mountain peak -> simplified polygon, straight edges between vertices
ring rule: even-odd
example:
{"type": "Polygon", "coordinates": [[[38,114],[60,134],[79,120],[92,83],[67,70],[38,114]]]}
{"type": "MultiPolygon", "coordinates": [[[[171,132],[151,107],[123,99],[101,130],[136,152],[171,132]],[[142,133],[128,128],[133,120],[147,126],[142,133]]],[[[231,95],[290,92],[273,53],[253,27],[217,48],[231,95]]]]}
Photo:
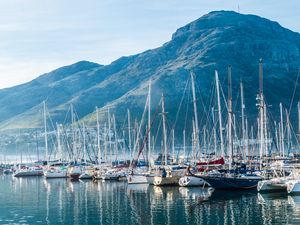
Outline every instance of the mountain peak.
{"type": "Polygon", "coordinates": [[[261,32],[263,28],[267,31],[275,32],[279,30],[279,34],[283,30],[289,30],[284,28],[278,23],[255,15],[247,14],[241,14],[234,11],[213,11],[204,15],[198,19],[180,28],[173,34],[172,39],[180,38],[180,37],[205,31],[212,29],[214,30],[221,29],[235,28],[239,29],[240,28],[244,29],[247,28],[254,31],[258,30],[261,32]]]}

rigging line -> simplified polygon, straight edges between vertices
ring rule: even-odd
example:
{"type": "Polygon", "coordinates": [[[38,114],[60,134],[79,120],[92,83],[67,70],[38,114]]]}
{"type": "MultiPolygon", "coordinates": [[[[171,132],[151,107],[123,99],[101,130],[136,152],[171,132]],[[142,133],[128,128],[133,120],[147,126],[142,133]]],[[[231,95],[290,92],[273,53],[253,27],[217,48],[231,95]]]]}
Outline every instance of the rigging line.
{"type": "Polygon", "coordinates": [[[186,83],[182,97],[180,102],[179,107],[176,114],[175,121],[172,128],[174,129],[175,125],[176,126],[180,111],[181,111],[182,104],[184,99],[188,84],[189,84],[190,78],[188,78],[188,81],[187,79],[186,83]]]}
{"type": "Polygon", "coordinates": [[[71,107],[69,106],[66,114],[64,119],[63,124],[66,124],[66,121],[68,117],[70,110],[71,107]]]}
{"type": "Polygon", "coordinates": [[[300,68],[299,67],[298,72],[295,85],[292,97],[289,108],[289,115],[291,112],[291,110],[294,99],[295,94],[297,89],[299,76],[300,72],[300,68]]]}
{"type": "Polygon", "coordinates": [[[133,155],[135,154],[139,139],[141,128],[142,130],[142,126],[144,122],[144,117],[146,113],[148,104],[149,104],[149,96],[147,95],[146,101],[144,109],[140,123],[138,127],[138,129],[136,135],[136,141],[133,148],[133,155]]]}
{"type": "Polygon", "coordinates": [[[188,95],[187,104],[186,102],[187,107],[185,108],[187,108],[185,117],[184,128],[186,131],[187,118],[189,110],[189,107],[190,95],[188,95]]]}
{"type": "MultiPolygon", "coordinates": [[[[210,127],[212,123],[211,118],[211,108],[213,104],[213,100],[214,86],[214,82],[213,82],[210,89],[209,100],[210,98],[209,103],[208,112],[207,110],[205,114],[206,118],[206,121],[205,119],[206,123],[204,125],[206,126],[207,130],[209,130],[209,126],[210,127]]],[[[204,119],[204,115],[201,120],[201,123],[204,119]]],[[[206,106],[205,108],[207,108],[206,106]]]]}
{"type": "Polygon", "coordinates": [[[157,131],[155,136],[154,141],[153,145],[156,146],[154,144],[156,144],[159,132],[160,131],[162,122],[162,118],[161,118],[158,125],[157,131]]]}
{"type": "Polygon", "coordinates": [[[145,145],[148,140],[149,136],[149,133],[153,125],[155,120],[158,113],[159,107],[161,105],[158,105],[156,109],[155,113],[151,122],[151,124],[149,128],[147,130],[146,134],[146,138],[144,138],[144,140],[141,147],[140,147],[136,161],[137,160],[138,160],[139,157],[142,152],[145,145]]]}

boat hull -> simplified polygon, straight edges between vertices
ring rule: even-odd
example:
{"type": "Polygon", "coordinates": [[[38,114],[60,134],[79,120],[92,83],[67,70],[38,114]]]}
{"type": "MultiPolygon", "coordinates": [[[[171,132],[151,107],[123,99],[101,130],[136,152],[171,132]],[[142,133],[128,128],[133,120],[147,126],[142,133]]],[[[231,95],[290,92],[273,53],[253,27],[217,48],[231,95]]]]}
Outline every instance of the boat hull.
{"type": "Polygon", "coordinates": [[[185,176],[180,178],[178,184],[179,182],[179,186],[184,187],[201,186],[207,185],[206,184],[206,182],[201,178],[193,176],[185,176]]]}
{"type": "Polygon", "coordinates": [[[14,177],[21,177],[36,176],[43,176],[43,171],[17,171],[14,175],[14,177]]]}
{"type": "Polygon", "coordinates": [[[44,175],[46,179],[55,178],[66,178],[68,177],[67,172],[68,171],[46,171],[45,170],[44,175]]]}
{"type": "Polygon", "coordinates": [[[76,180],[79,179],[79,178],[81,174],[70,174],[70,178],[75,180],[76,178],[76,180]]]}
{"type": "Polygon", "coordinates": [[[238,177],[240,178],[234,177],[216,177],[202,176],[200,177],[206,181],[209,185],[215,189],[223,189],[227,190],[238,189],[253,189],[257,188],[258,182],[262,180],[261,178],[256,178],[238,177]]]}
{"type": "Polygon", "coordinates": [[[80,179],[93,179],[93,174],[85,173],[84,173],[80,175],[79,178],[80,179]]]}
{"type": "Polygon", "coordinates": [[[135,174],[133,175],[129,175],[127,176],[127,180],[128,184],[145,184],[149,183],[147,181],[147,177],[145,175],[139,174],[135,174]]]}
{"type": "Polygon", "coordinates": [[[257,186],[257,190],[260,192],[268,192],[285,191],[286,189],[286,184],[282,182],[277,182],[273,180],[262,180],[264,181],[259,181],[257,186]]]}
{"type": "Polygon", "coordinates": [[[154,180],[154,176],[153,175],[151,176],[146,176],[147,183],[151,185],[153,185],[154,180]]]}
{"type": "Polygon", "coordinates": [[[165,186],[178,185],[178,184],[180,177],[172,177],[174,176],[169,177],[155,176],[153,180],[153,184],[156,186],[165,186]]]}

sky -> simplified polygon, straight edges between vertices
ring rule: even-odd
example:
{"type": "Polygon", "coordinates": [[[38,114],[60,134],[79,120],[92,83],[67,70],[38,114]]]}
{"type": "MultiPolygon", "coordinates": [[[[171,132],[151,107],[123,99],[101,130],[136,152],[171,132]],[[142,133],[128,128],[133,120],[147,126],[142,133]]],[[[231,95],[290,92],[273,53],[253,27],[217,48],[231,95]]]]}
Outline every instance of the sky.
{"type": "Polygon", "coordinates": [[[46,0],[0,0],[0,88],[11,87],[31,80],[42,74],[62,66],[68,65],[81,60],[87,60],[106,65],[122,56],[132,55],[150,49],[158,47],[170,40],[173,33],[179,28],[211,11],[220,10],[233,10],[245,14],[255,14],[278,22],[283,26],[300,33],[300,0],[182,0],[46,0]]]}

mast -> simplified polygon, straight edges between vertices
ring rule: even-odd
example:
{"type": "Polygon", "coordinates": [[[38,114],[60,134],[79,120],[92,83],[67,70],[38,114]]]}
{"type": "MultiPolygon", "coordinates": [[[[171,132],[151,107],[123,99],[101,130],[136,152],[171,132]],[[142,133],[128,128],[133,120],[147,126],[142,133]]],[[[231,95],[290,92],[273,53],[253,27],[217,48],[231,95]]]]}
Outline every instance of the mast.
{"type": "Polygon", "coordinates": [[[290,125],[289,114],[287,109],[285,109],[286,114],[286,118],[287,134],[287,147],[288,153],[291,147],[291,129],[290,125]]]}
{"type": "Polygon", "coordinates": [[[216,129],[215,124],[216,126],[215,119],[215,114],[214,107],[212,107],[212,113],[213,129],[213,137],[214,149],[214,153],[216,157],[217,145],[217,140],[216,129]]]}
{"type": "Polygon", "coordinates": [[[163,136],[164,152],[164,161],[165,159],[164,165],[165,165],[169,164],[167,162],[168,157],[167,146],[167,138],[166,121],[166,115],[164,101],[164,95],[162,92],[162,108],[163,130],[163,136]]]}
{"type": "Polygon", "coordinates": [[[106,164],[108,160],[107,153],[107,126],[105,122],[104,127],[104,136],[105,134],[104,141],[104,152],[105,158],[105,162],[106,164]]]}
{"type": "Polygon", "coordinates": [[[49,161],[48,154],[48,145],[47,130],[47,126],[46,111],[46,104],[44,100],[43,102],[43,106],[44,122],[44,130],[45,146],[46,160],[47,166],[48,164],[48,159],[49,161]]]}
{"type": "Polygon", "coordinates": [[[284,139],[284,132],[283,128],[284,130],[283,123],[283,107],[281,102],[280,105],[280,123],[281,131],[280,129],[281,133],[280,135],[281,137],[281,148],[283,158],[285,156],[285,152],[284,139]]]}
{"type": "Polygon", "coordinates": [[[202,147],[203,151],[203,152],[207,158],[207,142],[206,137],[207,139],[206,134],[206,126],[203,126],[203,149],[202,147]]]}
{"type": "Polygon", "coordinates": [[[246,148],[245,146],[246,151],[245,153],[246,157],[246,161],[248,160],[249,154],[249,141],[248,126],[248,121],[246,117],[245,122],[245,133],[246,143],[245,141],[246,148]]]}
{"type": "Polygon", "coordinates": [[[186,152],[186,139],[185,128],[183,131],[183,148],[184,156],[184,160],[185,162],[186,152]]]}
{"type": "Polygon", "coordinates": [[[76,138],[75,123],[74,111],[73,104],[71,104],[71,118],[72,134],[73,138],[72,136],[73,141],[72,139],[73,143],[72,141],[73,149],[73,159],[75,162],[76,144],[75,142],[76,138]]]}
{"type": "Polygon", "coordinates": [[[100,167],[101,163],[101,156],[102,158],[101,154],[100,141],[100,131],[99,116],[99,111],[97,106],[96,108],[96,115],[97,131],[97,141],[98,157],[98,163],[100,167]]]}
{"type": "Polygon", "coordinates": [[[263,89],[263,68],[262,59],[260,59],[259,66],[259,100],[260,118],[259,122],[260,128],[260,168],[262,168],[262,161],[264,149],[264,106],[263,89]]]}
{"type": "Polygon", "coordinates": [[[116,121],[114,113],[113,115],[114,130],[115,142],[114,149],[115,159],[119,165],[118,152],[118,140],[116,126],[116,121]]]}
{"type": "Polygon", "coordinates": [[[219,125],[219,133],[220,137],[221,153],[221,157],[224,157],[224,147],[223,136],[222,119],[221,104],[220,100],[220,96],[219,83],[218,72],[216,71],[215,70],[216,87],[217,93],[218,105],[218,109],[219,125]]]}
{"type": "Polygon", "coordinates": [[[275,143],[278,149],[279,147],[279,143],[278,134],[277,123],[275,120],[274,123],[275,133],[274,131],[275,135],[275,143]]]}
{"type": "Polygon", "coordinates": [[[233,162],[233,149],[232,132],[232,105],[231,80],[231,66],[228,66],[228,151],[230,166],[229,164],[230,169],[233,162]]]}
{"type": "Polygon", "coordinates": [[[241,98],[241,112],[242,128],[242,141],[243,145],[244,153],[246,157],[244,158],[247,160],[248,153],[247,152],[247,146],[245,140],[245,118],[244,111],[245,107],[244,98],[244,93],[243,84],[241,80],[240,84],[241,98]]]}
{"type": "Polygon", "coordinates": [[[147,136],[148,144],[148,163],[150,166],[151,150],[151,78],[149,82],[148,99],[148,138],[147,136]]]}
{"type": "Polygon", "coordinates": [[[126,161],[126,152],[125,137],[125,130],[123,130],[123,136],[122,141],[123,147],[122,145],[123,149],[123,155],[124,159],[123,157],[125,163],[126,161]]]}
{"type": "Polygon", "coordinates": [[[110,111],[108,107],[108,130],[109,144],[110,158],[110,163],[112,163],[112,151],[111,136],[111,126],[110,115],[110,111]]]}
{"type": "Polygon", "coordinates": [[[300,137],[300,103],[299,101],[297,105],[298,111],[298,137],[300,137]]]}
{"type": "Polygon", "coordinates": [[[58,155],[59,155],[61,162],[62,160],[62,154],[61,141],[60,132],[61,134],[60,130],[60,126],[57,122],[56,124],[57,130],[57,143],[58,155]]]}
{"type": "Polygon", "coordinates": [[[84,162],[86,166],[86,137],[85,124],[84,123],[82,124],[83,128],[83,143],[84,157],[84,162]]]}
{"type": "Polygon", "coordinates": [[[36,146],[37,156],[37,160],[40,161],[39,156],[39,146],[38,137],[37,128],[35,131],[36,146]]]}
{"type": "Polygon", "coordinates": [[[193,118],[192,122],[192,126],[193,130],[192,135],[192,146],[193,156],[195,154],[196,146],[196,138],[195,137],[196,133],[195,129],[196,131],[195,126],[195,121],[193,118]]]}
{"type": "Polygon", "coordinates": [[[131,123],[130,119],[131,121],[130,115],[130,111],[128,108],[127,112],[128,116],[128,139],[129,145],[130,157],[132,157],[132,153],[131,138],[131,123]]]}
{"type": "Polygon", "coordinates": [[[192,71],[191,73],[192,89],[194,111],[195,125],[195,151],[193,157],[194,162],[196,162],[196,155],[199,151],[200,152],[199,135],[198,119],[197,112],[196,95],[195,90],[195,86],[194,77],[195,75],[192,71]]]}
{"type": "Polygon", "coordinates": [[[175,139],[174,141],[175,137],[174,132],[174,127],[172,130],[172,160],[174,164],[175,160],[175,139]]]}

